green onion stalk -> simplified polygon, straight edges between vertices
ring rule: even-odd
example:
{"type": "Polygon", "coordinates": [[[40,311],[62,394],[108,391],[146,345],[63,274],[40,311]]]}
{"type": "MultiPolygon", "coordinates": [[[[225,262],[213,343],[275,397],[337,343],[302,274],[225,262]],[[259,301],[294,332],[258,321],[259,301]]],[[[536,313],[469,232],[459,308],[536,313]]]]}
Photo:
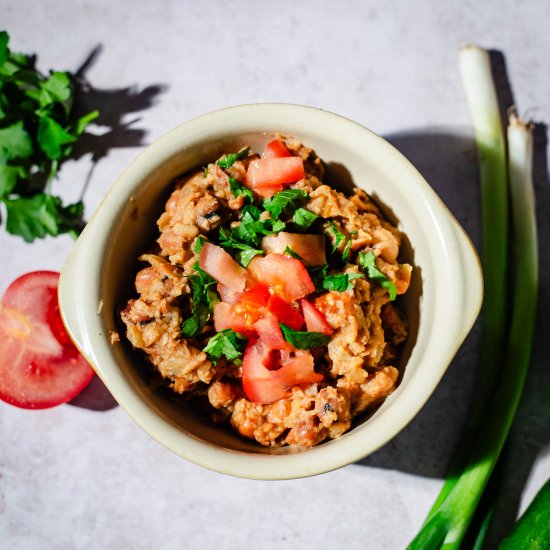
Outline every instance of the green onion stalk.
{"type": "Polygon", "coordinates": [[[492,77],[489,53],[478,46],[467,46],[461,50],[459,60],[463,82],[473,121],[480,171],[481,196],[482,238],[481,256],[484,275],[484,299],[482,311],[482,337],[480,362],[481,366],[477,381],[470,420],[444,484],[428,516],[428,521],[454,487],[473,445],[479,424],[486,405],[492,396],[503,357],[507,324],[507,298],[508,222],[508,204],[506,146],[501,122],[497,96],[492,77]]]}
{"type": "MultiPolygon", "coordinates": [[[[459,548],[507,437],[519,402],[530,360],[534,333],[538,287],[538,254],[532,171],[533,144],[532,127],[511,114],[508,129],[509,175],[514,231],[513,259],[514,275],[513,297],[510,329],[504,355],[502,374],[482,421],[473,448],[466,461],[460,475],[452,478],[451,483],[446,483],[446,493],[441,495],[425,525],[410,545],[409,549],[429,549],[434,548],[455,549],[459,548]]],[[[487,117],[478,109],[483,109],[484,102],[475,94],[484,94],[495,86],[487,86],[487,80],[491,78],[487,54],[477,48],[470,48],[462,52],[476,52],[465,61],[461,59],[464,79],[474,76],[480,79],[477,89],[471,81],[465,87],[472,86],[468,95],[474,119],[487,117]],[[464,70],[464,64],[479,64],[473,71],[464,70]]],[[[493,223],[492,219],[484,218],[484,226],[493,223]]],[[[481,124],[476,124],[476,137],[481,124]]],[[[490,281],[486,270],[486,285],[490,281]]],[[[483,371],[488,363],[482,363],[483,371]]]]}

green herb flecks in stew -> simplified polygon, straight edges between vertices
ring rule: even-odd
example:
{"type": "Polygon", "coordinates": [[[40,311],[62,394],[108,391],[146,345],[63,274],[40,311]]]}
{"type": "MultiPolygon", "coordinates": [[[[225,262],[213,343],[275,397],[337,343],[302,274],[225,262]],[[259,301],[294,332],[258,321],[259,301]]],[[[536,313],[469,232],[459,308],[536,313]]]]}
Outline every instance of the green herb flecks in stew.
{"type": "Polygon", "coordinates": [[[225,329],[210,338],[203,350],[208,356],[215,366],[222,357],[238,365],[242,364],[241,358],[247,343],[247,339],[242,334],[230,329],[225,329]]]}
{"type": "Polygon", "coordinates": [[[366,271],[369,279],[376,281],[379,285],[387,290],[391,301],[395,300],[397,293],[396,285],[383,273],[375,265],[376,255],[371,251],[364,253],[359,253],[358,258],[359,263],[366,271]]]}

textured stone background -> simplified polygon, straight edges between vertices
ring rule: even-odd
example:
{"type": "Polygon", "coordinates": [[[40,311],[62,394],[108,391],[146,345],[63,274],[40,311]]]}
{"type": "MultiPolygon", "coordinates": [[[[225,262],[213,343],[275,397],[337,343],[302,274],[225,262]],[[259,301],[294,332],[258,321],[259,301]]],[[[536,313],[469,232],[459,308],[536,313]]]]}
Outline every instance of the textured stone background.
{"type": "MultiPolygon", "coordinates": [[[[293,102],[317,106],[345,115],[387,137],[416,164],[478,244],[478,185],[469,118],[457,67],[458,48],[471,42],[503,52],[517,107],[531,119],[550,121],[550,79],[547,68],[550,40],[547,28],[550,12],[547,1],[384,2],[214,1],[60,1],[0,0],[1,25],[10,32],[15,49],[39,53],[39,67],[76,70],[95,52],[83,74],[91,85],[80,102],[100,108],[103,138],[89,139],[79,160],[65,165],[57,189],[68,198],[78,198],[88,177],[84,198],[89,217],[122,168],[147,144],[178,123],[208,111],[235,104],[268,101],[293,102]]],[[[0,546],[11,549],[152,548],[370,549],[402,549],[419,528],[441,484],[469,409],[480,336],[476,328],[463,346],[431,400],[413,422],[393,441],[363,462],[313,479],[279,482],[244,481],[206,471],[171,454],[140,430],[96,382],[73,404],[42,412],[21,411],[0,403],[0,546]]],[[[540,338],[507,457],[492,544],[550,475],[548,339],[550,279],[543,270],[539,318],[540,338]]],[[[35,269],[59,269],[72,243],[68,237],[26,245],[1,233],[0,238],[0,292],[20,273],[35,269]]],[[[543,269],[549,265],[550,193],[546,162],[547,145],[542,131],[538,137],[536,168],[543,269]]],[[[510,94],[501,75],[501,93],[510,94]]]]}

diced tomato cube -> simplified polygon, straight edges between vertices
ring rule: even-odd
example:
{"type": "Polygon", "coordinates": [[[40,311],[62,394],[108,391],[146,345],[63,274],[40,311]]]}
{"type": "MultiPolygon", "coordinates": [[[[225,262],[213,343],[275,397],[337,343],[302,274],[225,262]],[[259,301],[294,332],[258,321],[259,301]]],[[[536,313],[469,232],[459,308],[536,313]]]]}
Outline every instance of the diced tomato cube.
{"type": "Polygon", "coordinates": [[[291,302],[307,295],[315,290],[314,285],[305,267],[299,260],[281,254],[271,253],[264,256],[256,256],[249,264],[247,270],[249,274],[253,279],[270,287],[273,292],[279,294],[286,302],[291,302]]]}
{"type": "Polygon", "coordinates": [[[290,152],[286,146],[282,141],[278,139],[274,139],[266,145],[265,149],[262,155],[261,154],[262,159],[275,158],[280,158],[292,156],[290,152]]]}
{"type": "Polygon", "coordinates": [[[299,330],[304,324],[304,319],[300,313],[293,307],[277,295],[275,294],[270,297],[268,305],[268,310],[275,315],[279,322],[284,324],[295,330],[299,330]]]}
{"type": "Polygon", "coordinates": [[[307,331],[312,332],[319,332],[326,335],[331,335],[335,330],[330,326],[325,317],[315,306],[303,298],[300,302],[304,319],[306,324],[307,331]]]}
{"type": "Polygon", "coordinates": [[[291,156],[289,157],[277,158],[257,159],[250,162],[247,172],[246,180],[248,186],[255,190],[265,187],[272,187],[280,185],[287,186],[300,180],[303,179],[305,173],[302,159],[299,157],[291,156]]]}

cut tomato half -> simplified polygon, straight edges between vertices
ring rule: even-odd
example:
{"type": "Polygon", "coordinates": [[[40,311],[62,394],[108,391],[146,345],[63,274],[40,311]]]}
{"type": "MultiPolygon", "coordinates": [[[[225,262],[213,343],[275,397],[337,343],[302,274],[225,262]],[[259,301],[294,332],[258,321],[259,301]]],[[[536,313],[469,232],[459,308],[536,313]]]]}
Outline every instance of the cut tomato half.
{"type": "Polygon", "coordinates": [[[70,339],[62,323],[57,297],[58,273],[49,271],[39,271],[26,274],[18,278],[9,286],[0,303],[0,399],[17,407],[29,409],[44,409],[70,401],[84,389],[94,376],[94,371],[78,351],[70,339]]]}

